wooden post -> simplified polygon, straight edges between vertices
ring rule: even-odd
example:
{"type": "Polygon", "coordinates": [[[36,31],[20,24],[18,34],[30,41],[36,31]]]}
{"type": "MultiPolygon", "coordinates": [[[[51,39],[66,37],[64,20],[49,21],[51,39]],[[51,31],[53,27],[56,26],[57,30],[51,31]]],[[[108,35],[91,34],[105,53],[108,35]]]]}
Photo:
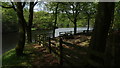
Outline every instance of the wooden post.
{"type": "Polygon", "coordinates": [[[38,36],[38,40],[39,42],[38,42],[40,46],[40,36],[39,34],[38,36]]]}
{"type": "Polygon", "coordinates": [[[40,35],[43,37],[41,38],[43,46],[45,46],[45,35],[44,34],[40,35]]]}
{"type": "Polygon", "coordinates": [[[51,54],[51,41],[49,36],[49,51],[51,54]]]}
{"type": "Polygon", "coordinates": [[[42,45],[43,43],[43,36],[44,35],[40,34],[40,39],[42,45]]]}
{"type": "Polygon", "coordinates": [[[39,36],[37,34],[36,40],[37,44],[39,44],[38,41],[39,39],[38,38],[39,36]]]}
{"type": "Polygon", "coordinates": [[[62,55],[63,57],[62,49],[63,51],[62,43],[62,39],[61,36],[59,41],[60,47],[60,63],[61,67],[63,64],[63,60],[62,55]]]}
{"type": "Polygon", "coordinates": [[[35,34],[35,44],[37,39],[36,35],[35,34]]]}

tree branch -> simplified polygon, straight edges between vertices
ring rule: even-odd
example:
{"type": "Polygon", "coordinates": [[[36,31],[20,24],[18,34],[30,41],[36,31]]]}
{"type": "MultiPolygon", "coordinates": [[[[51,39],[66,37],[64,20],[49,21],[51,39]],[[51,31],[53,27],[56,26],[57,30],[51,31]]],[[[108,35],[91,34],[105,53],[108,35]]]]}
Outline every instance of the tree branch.
{"type": "Polygon", "coordinates": [[[14,3],[11,1],[13,9],[16,11],[16,9],[14,3]]]}
{"type": "Polygon", "coordinates": [[[73,22],[74,22],[70,17],[67,11],[65,11],[69,19],[73,22]]]}
{"type": "Polygon", "coordinates": [[[26,2],[23,2],[22,8],[23,7],[24,9],[26,2]]]}
{"type": "Polygon", "coordinates": [[[12,8],[16,11],[15,7],[13,5],[8,7],[1,5],[0,6],[0,7],[9,9],[12,8]]]}
{"type": "Polygon", "coordinates": [[[7,6],[0,5],[0,7],[5,8],[13,8],[13,6],[5,7],[7,6]]]}
{"type": "Polygon", "coordinates": [[[34,7],[38,2],[37,0],[33,5],[32,7],[34,7]]]}

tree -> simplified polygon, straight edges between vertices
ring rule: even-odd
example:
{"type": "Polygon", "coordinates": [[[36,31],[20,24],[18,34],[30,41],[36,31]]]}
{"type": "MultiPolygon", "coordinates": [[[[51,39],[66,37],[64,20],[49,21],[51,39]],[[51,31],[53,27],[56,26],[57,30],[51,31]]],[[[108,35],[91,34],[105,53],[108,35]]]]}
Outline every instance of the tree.
{"type": "Polygon", "coordinates": [[[74,26],[74,34],[76,34],[77,30],[77,26],[78,16],[80,12],[83,7],[82,8],[82,3],[78,2],[70,2],[66,3],[62,3],[63,6],[61,7],[63,12],[64,11],[65,11],[70,21],[73,22],[74,26]],[[80,4],[81,4],[81,5],[80,6],[80,4]]]}
{"type": "Polygon", "coordinates": [[[17,2],[15,3],[11,2],[12,6],[8,6],[6,7],[2,5],[0,6],[3,8],[13,8],[16,12],[18,17],[19,31],[19,40],[17,45],[16,46],[16,55],[23,55],[23,51],[25,43],[25,24],[26,22],[23,15],[23,10],[24,4],[21,3],[23,2],[17,2]],[[16,8],[15,6],[16,4],[16,8]]]}
{"type": "Polygon", "coordinates": [[[19,41],[17,46],[16,47],[16,54],[19,55],[23,55],[23,53],[25,42],[25,28],[26,22],[24,18],[23,11],[23,7],[24,7],[21,2],[17,2],[16,5],[17,8],[16,9],[17,14],[18,18],[19,28],[19,41]]]}
{"type": "MultiPolygon", "coordinates": [[[[111,39],[114,44],[113,43],[111,47],[114,47],[114,68],[116,68],[117,67],[120,68],[120,54],[119,54],[120,53],[120,41],[119,38],[120,38],[120,2],[117,2],[115,3],[115,13],[114,13],[114,21],[113,21],[112,29],[115,29],[111,31],[111,34],[112,34],[112,39],[111,39]],[[113,31],[113,32],[112,31],[113,31]]],[[[109,45],[109,47],[111,46],[109,45]]],[[[110,62],[108,61],[108,62],[110,62]]],[[[109,60],[109,59],[108,59],[109,60]]]]}
{"type": "MultiPolygon", "coordinates": [[[[36,5],[37,1],[35,4],[33,3],[30,4],[30,10],[29,11],[31,15],[29,15],[29,23],[28,27],[25,19],[24,16],[23,8],[25,7],[26,2],[13,2],[15,3],[11,2],[11,5],[13,6],[4,7],[6,6],[0,5],[0,6],[4,8],[12,8],[16,11],[18,19],[19,29],[19,40],[17,45],[16,46],[16,55],[23,55],[23,53],[25,42],[25,37],[26,39],[25,34],[26,29],[28,31],[29,30],[31,33],[31,29],[28,29],[26,27],[32,28],[31,27],[32,23],[31,25],[32,21],[33,20],[30,20],[31,19],[33,19],[32,15],[33,16],[32,12],[33,14],[33,7],[36,5]]],[[[29,36],[31,36],[30,34],[29,36]]]]}
{"type": "Polygon", "coordinates": [[[119,26],[120,22],[120,2],[116,2],[115,7],[116,5],[115,10],[114,16],[115,14],[114,18],[114,22],[112,28],[115,29],[120,29],[120,24],[119,26]]]}
{"type": "MultiPolygon", "coordinates": [[[[116,5],[112,2],[99,2],[97,10],[97,14],[95,19],[95,23],[93,31],[93,33],[90,43],[90,49],[92,49],[94,51],[98,52],[100,55],[101,53],[104,54],[106,47],[106,40],[107,38],[110,25],[113,19],[114,11],[114,5],[116,5]]],[[[96,55],[91,54],[91,59],[92,59],[97,62],[99,62],[99,63],[104,65],[104,60],[95,56],[96,55]]]]}
{"type": "Polygon", "coordinates": [[[85,16],[84,17],[86,18],[83,18],[87,20],[87,32],[89,32],[90,22],[91,18],[93,18],[96,12],[96,7],[95,9],[96,3],[87,3],[85,4],[84,5],[84,9],[83,7],[82,11],[85,16]]]}
{"type": "Polygon", "coordinates": [[[50,10],[48,11],[52,11],[54,20],[53,25],[53,37],[55,37],[55,30],[57,26],[57,20],[59,9],[59,2],[52,2],[54,3],[50,3],[46,4],[46,7],[50,10]]]}
{"type": "Polygon", "coordinates": [[[55,9],[55,13],[54,14],[55,20],[53,28],[53,37],[55,37],[55,31],[57,22],[57,18],[58,10],[59,3],[57,3],[55,9]]]}
{"type": "Polygon", "coordinates": [[[33,11],[34,7],[38,2],[33,3],[35,2],[30,2],[30,3],[29,7],[30,5],[29,12],[29,20],[27,26],[26,30],[27,28],[27,37],[28,43],[31,43],[32,41],[32,32],[31,31],[33,19],[33,11]]]}
{"type": "Polygon", "coordinates": [[[53,27],[53,22],[54,20],[52,16],[51,18],[52,14],[53,13],[49,13],[44,11],[37,11],[39,12],[34,12],[33,20],[33,24],[34,28],[41,29],[52,29],[53,27]]]}

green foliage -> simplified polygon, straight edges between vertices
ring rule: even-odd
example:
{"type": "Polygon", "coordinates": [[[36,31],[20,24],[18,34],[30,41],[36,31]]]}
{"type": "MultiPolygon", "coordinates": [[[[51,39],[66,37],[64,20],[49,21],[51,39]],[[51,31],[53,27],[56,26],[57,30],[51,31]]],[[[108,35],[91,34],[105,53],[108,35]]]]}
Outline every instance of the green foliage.
{"type": "MultiPolygon", "coordinates": [[[[60,28],[65,28],[74,27],[73,23],[70,21],[65,13],[59,13],[57,22],[57,26],[60,28]]],[[[38,15],[38,18],[34,18],[34,22],[33,20],[34,26],[36,26],[38,28],[48,28],[52,27],[53,23],[52,25],[52,22],[51,23],[47,25],[48,24],[43,22],[46,22],[48,19],[45,19],[44,15],[40,15],[42,16],[38,15]]],[[[87,20],[85,19],[79,19],[77,23],[78,25],[76,26],[81,27],[85,27],[87,24],[87,20]]],[[[91,24],[89,25],[93,26],[94,24],[93,25],[94,21],[94,18],[93,18],[90,20],[91,24]]],[[[48,15],[50,15],[50,17],[48,18],[52,17],[52,13],[48,15]]],[[[51,18],[52,20],[51,21],[53,21],[53,19],[51,18]]],[[[48,20],[48,22],[49,22],[49,21],[48,20]]]]}
{"type": "Polygon", "coordinates": [[[120,2],[117,2],[115,6],[114,16],[114,20],[113,27],[115,29],[120,29],[120,2]]]}
{"type": "MultiPolygon", "coordinates": [[[[50,9],[47,11],[50,11],[49,13],[44,11],[34,12],[33,23],[33,27],[38,28],[50,29],[53,28],[54,17],[53,13],[50,13],[53,12],[55,10],[55,8],[54,10],[56,4],[58,3],[56,2],[52,3],[48,3],[46,4],[48,9],[50,9]]],[[[3,8],[2,12],[3,28],[3,32],[16,31],[18,30],[17,17],[15,11],[12,9],[7,9],[3,8]]],[[[68,15],[64,13],[66,12],[62,12],[65,10],[69,11],[73,9],[69,6],[73,3],[64,3],[69,5],[65,5],[68,7],[63,6],[63,4],[59,4],[58,12],[58,16],[57,25],[59,27],[74,27],[73,23],[71,22],[67,16],[68,15]]],[[[86,18],[86,14],[85,14],[81,12],[78,16],[77,18],[78,18],[77,26],[80,27],[85,27],[87,24],[87,20],[83,19],[79,19],[82,18],[86,18]]],[[[26,22],[28,22],[29,16],[29,12],[28,8],[24,8],[24,14],[26,22]]],[[[84,12],[85,11],[89,10],[92,6],[94,4],[90,4],[90,6],[87,6],[90,8],[85,8],[84,12]]],[[[9,3],[3,3],[3,5],[8,6],[12,4],[9,3]]],[[[82,5],[81,8],[87,4],[85,2],[85,4],[83,3],[79,3],[82,5]]],[[[70,13],[71,19],[73,18],[70,13]]],[[[77,6],[76,9],[78,9],[77,6]]]]}
{"type": "Polygon", "coordinates": [[[57,22],[57,26],[62,28],[63,27],[73,27],[73,23],[70,21],[65,13],[59,13],[57,22]],[[70,26],[67,26],[68,25],[70,26]]]}
{"type": "Polygon", "coordinates": [[[28,23],[29,17],[29,9],[25,8],[24,9],[24,17],[27,23],[28,23]]]}
{"type": "MultiPolygon", "coordinates": [[[[17,16],[15,12],[11,7],[11,9],[7,9],[3,8],[2,11],[2,26],[3,32],[8,32],[17,31],[18,29],[17,16]]],[[[8,3],[3,3],[4,6],[5,4],[5,6],[10,4],[8,3]]]]}
{"type": "MultiPolygon", "coordinates": [[[[56,7],[57,2],[49,2],[51,3],[47,3],[45,4],[49,12],[44,11],[34,12],[33,23],[33,27],[36,28],[40,28],[49,29],[53,28],[53,24],[54,20],[53,12],[55,9],[55,5],[56,7]]],[[[95,17],[96,7],[97,3],[79,3],[80,7],[78,8],[77,6],[76,9],[79,9],[80,12],[77,18],[78,19],[77,22],[77,27],[85,27],[87,24],[87,20],[88,16],[87,14],[88,12],[91,18],[90,21],[90,26],[94,26],[95,17]]],[[[3,32],[15,31],[19,30],[18,29],[17,17],[15,11],[12,9],[7,9],[3,8],[2,11],[2,18],[3,32]]],[[[73,23],[70,21],[66,13],[64,12],[66,11],[70,13],[72,13],[69,11],[74,10],[76,10],[72,8],[71,5],[74,5],[75,6],[72,1],[71,3],[65,2],[64,4],[62,3],[59,4],[58,13],[58,15],[57,26],[62,28],[63,26],[63,28],[74,27],[73,23]]],[[[113,28],[118,28],[120,27],[119,23],[120,25],[120,7],[119,3],[120,3],[119,1],[117,4],[116,2],[115,14],[113,28]]],[[[29,12],[28,8],[24,8],[24,15],[27,23],[29,18],[29,13],[27,12],[29,12]]],[[[7,2],[5,3],[5,2],[1,4],[3,5],[8,6],[12,5],[11,4],[7,2]]],[[[69,14],[72,20],[73,20],[74,16],[71,14],[69,14]]]]}
{"type": "MultiPolygon", "coordinates": [[[[94,22],[95,13],[96,11],[96,7],[97,3],[88,3],[74,2],[61,2],[59,3],[58,12],[58,17],[57,26],[60,27],[74,27],[73,23],[71,23],[75,20],[74,19],[76,16],[75,12],[77,12],[77,26],[79,27],[83,27],[81,26],[85,27],[87,25],[88,13],[91,20],[90,21],[90,26],[93,26],[94,22]]],[[[55,11],[55,7],[57,3],[58,2],[52,2],[51,4],[51,2],[47,4],[47,6],[49,10],[49,11],[54,12],[55,11]]]]}
{"type": "Polygon", "coordinates": [[[44,11],[40,11],[38,12],[34,12],[33,22],[33,26],[37,28],[46,28],[44,29],[48,28],[52,28],[53,24],[53,20],[51,16],[52,16],[52,14],[44,11]]]}

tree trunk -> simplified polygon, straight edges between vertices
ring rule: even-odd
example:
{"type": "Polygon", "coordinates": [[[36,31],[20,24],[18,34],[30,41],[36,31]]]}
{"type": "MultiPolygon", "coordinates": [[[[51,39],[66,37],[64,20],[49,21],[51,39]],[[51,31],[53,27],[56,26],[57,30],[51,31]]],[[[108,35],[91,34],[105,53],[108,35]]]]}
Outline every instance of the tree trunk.
{"type": "MultiPolygon", "coordinates": [[[[99,2],[98,7],[98,9],[95,21],[95,25],[93,30],[93,34],[90,42],[90,48],[94,51],[104,54],[106,46],[106,41],[108,34],[109,29],[112,19],[113,14],[114,16],[114,6],[115,4],[111,2],[106,3],[108,2],[99,2]]],[[[104,59],[96,57],[95,54],[90,54],[91,59],[96,62],[101,64],[103,64],[99,66],[97,67],[102,67],[102,65],[104,65],[104,59]]]]}
{"type": "Polygon", "coordinates": [[[17,9],[16,10],[18,18],[19,28],[19,39],[18,43],[16,47],[16,55],[22,55],[23,53],[25,42],[25,28],[26,22],[23,15],[23,7],[21,2],[17,2],[16,5],[17,9]]]}
{"type": "Polygon", "coordinates": [[[57,13],[58,5],[60,3],[57,3],[55,10],[55,20],[53,30],[53,37],[55,37],[55,32],[57,21],[57,15],[58,11],[57,13]]]}
{"type": "Polygon", "coordinates": [[[23,53],[25,42],[25,29],[24,25],[21,24],[22,21],[19,19],[19,39],[18,43],[16,47],[16,55],[21,56],[19,55],[23,55],[23,53]]]}
{"type": "Polygon", "coordinates": [[[31,35],[32,37],[31,27],[29,26],[25,27],[27,28],[26,32],[27,30],[27,43],[32,43],[32,39],[31,35]]]}
{"type": "Polygon", "coordinates": [[[55,27],[53,27],[53,39],[55,36],[55,27]]]}
{"type": "Polygon", "coordinates": [[[74,19],[74,34],[78,33],[77,32],[77,21],[75,17],[74,19]]]}
{"type": "Polygon", "coordinates": [[[113,41],[115,48],[115,57],[114,55],[115,63],[115,67],[113,68],[120,68],[120,30],[119,30],[115,32],[114,33],[114,43],[113,41]]]}
{"type": "Polygon", "coordinates": [[[27,29],[27,41],[28,43],[32,43],[32,32],[31,31],[33,18],[33,9],[34,5],[33,7],[34,3],[35,2],[30,2],[29,17],[29,19],[27,29]]]}
{"type": "Polygon", "coordinates": [[[88,20],[86,21],[88,21],[87,32],[88,34],[89,30],[90,18],[88,16],[88,20]]]}

